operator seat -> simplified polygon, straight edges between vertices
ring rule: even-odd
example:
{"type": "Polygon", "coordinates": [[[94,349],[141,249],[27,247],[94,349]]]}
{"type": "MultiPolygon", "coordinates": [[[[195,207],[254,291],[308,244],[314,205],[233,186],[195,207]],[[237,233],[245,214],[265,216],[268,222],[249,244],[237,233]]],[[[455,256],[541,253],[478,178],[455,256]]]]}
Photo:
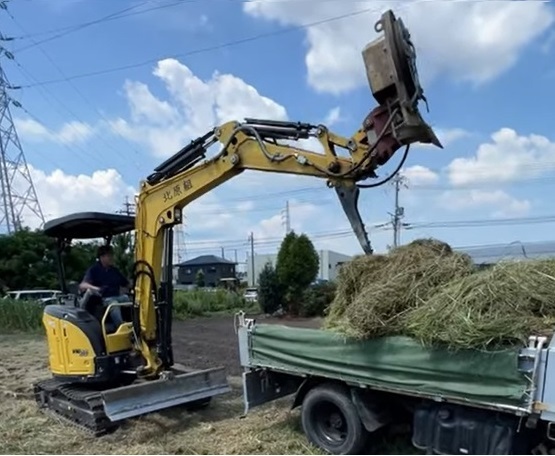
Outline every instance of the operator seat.
{"type": "MultiPolygon", "coordinates": [[[[101,295],[90,290],[87,290],[83,296],[79,301],[78,307],[86,311],[94,317],[101,324],[106,310],[103,304],[103,299],[101,295]]],[[[106,321],[106,333],[114,333],[116,329],[114,324],[109,315],[106,321]]]]}

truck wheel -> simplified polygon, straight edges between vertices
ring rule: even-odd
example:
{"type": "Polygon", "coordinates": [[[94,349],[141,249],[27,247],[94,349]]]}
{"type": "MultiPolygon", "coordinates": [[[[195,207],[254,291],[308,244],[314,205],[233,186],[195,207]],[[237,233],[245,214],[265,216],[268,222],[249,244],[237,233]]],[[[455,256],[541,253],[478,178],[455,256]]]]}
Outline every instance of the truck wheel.
{"type": "Polygon", "coordinates": [[[306,435],[311,442],[331,454],[360,454],[368,440],[368,434],[361,421],[356,408],[351,399],[347,388],[336,385],[329,384],[318,386],[308,392],[303,402],[301,416],[303,429],[306,435]]]}

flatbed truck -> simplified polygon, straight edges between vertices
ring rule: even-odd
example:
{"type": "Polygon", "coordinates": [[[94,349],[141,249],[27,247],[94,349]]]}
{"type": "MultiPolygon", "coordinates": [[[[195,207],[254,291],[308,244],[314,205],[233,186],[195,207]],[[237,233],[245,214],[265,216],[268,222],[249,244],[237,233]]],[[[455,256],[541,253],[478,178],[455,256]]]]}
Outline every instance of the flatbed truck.
{"type": "Polygon", "coordinates": [[[387,337],[361,342],[349,340],[329,331],[259,323],[240,312],[236,318],[242,377],[245,414],[257,406],[292,395],[292,408],[300,407],[302,426],[308,440],[321,449],[332,454],[367,454],[377,431],[391,425],[410,423],[412,445],[429,454],[551,454],[555,436],[555,342],[540,336],[530,336],[528,344],[521,347],[495,351],[467,350],[454,351],[446,349],[425,347],[413,340],[403,337],[387,337]]]}

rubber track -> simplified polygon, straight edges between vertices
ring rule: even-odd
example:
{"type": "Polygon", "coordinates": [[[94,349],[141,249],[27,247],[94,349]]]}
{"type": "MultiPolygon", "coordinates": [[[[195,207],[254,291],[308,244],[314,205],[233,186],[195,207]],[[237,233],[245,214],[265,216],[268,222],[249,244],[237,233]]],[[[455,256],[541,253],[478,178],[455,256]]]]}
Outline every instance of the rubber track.
{"type": "Polygon", "coordinates": [[[114,430],[118,426],[109,420],[104,411],[103,403],[100,391],[80,385],[72,384],[54,379],[49,379],[37,382],[34,386],[35,398],[40,409],[57,418],[61,419],[72,426],[95,436],[100,436],[114,430]],[[60,400],[69,402],[73,410],[70,411],[66,409],[61,411],[54,406],[60,400]],[[47,403],[43,399],[43,395],[47,397],[47,403]]]}

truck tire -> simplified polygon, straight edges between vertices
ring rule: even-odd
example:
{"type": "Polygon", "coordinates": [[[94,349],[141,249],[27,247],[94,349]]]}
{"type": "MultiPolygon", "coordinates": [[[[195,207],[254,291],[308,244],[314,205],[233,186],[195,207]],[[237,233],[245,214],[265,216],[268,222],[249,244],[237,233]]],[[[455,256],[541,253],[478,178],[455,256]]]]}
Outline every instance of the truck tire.
{"type": "Polygon", "coordinates": [[[348,388],[339,385],[325,384],[316,387],[308,392],[303,401],[301,415],[303,429],[310,442],[331,454],[367,454],[362,452],[368,441],[369,434],[364,427],[361,421],[356,408],[351,399],[348,388]]]}

